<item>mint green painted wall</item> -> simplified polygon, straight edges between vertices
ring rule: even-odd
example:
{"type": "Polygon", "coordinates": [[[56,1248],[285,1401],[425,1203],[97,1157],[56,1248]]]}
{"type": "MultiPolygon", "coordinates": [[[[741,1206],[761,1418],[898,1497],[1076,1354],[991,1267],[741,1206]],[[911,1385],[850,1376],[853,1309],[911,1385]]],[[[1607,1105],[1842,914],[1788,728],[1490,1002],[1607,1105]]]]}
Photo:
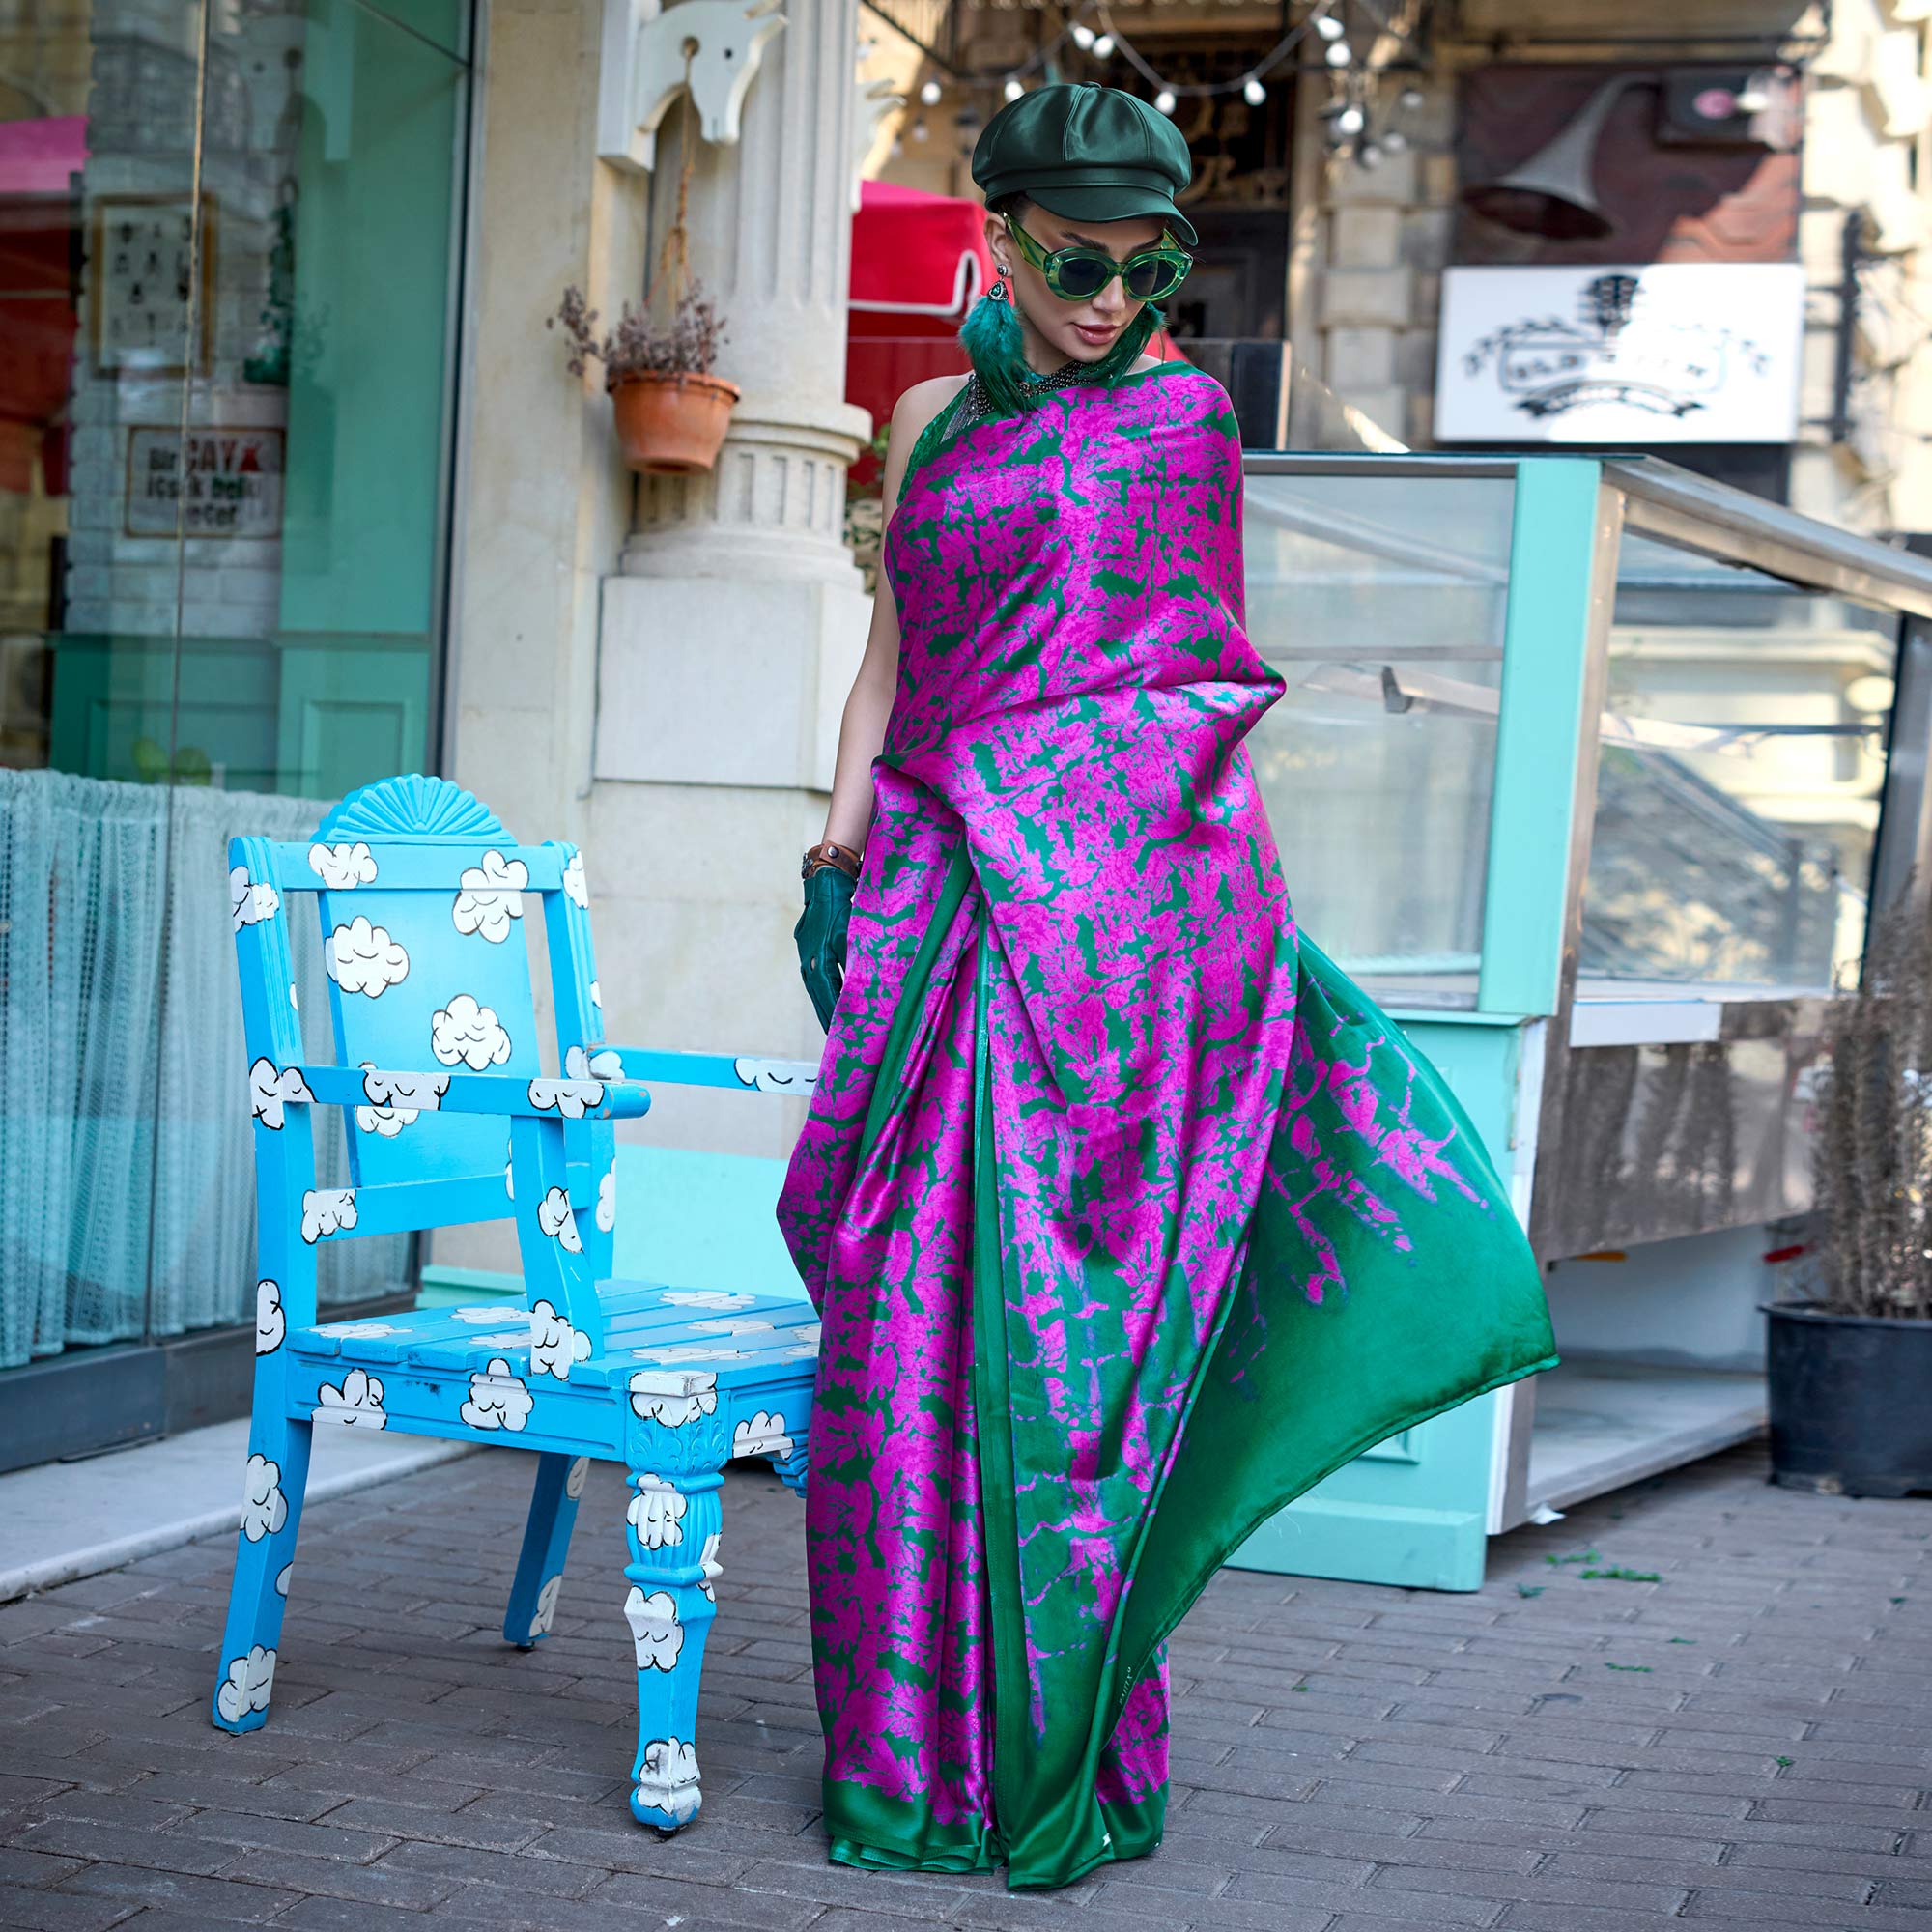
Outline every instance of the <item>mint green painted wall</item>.
{"type": "Polygon", "coordinates": [[[251,639],[183,639],[179,650],[180,687],[176,689],[177,648],[173,638],[54,635],[54,689],[50,722],[49,763],[55,769],[122,781],[154,781],[158,773],[152,759],[136,755],[139,740],[156,749],[164,766],[171,729],[175,737],[177,769],[185,770],[193,753],[203,753],[226,789],[275,789],[275,714],[278,664],[271,645],[251,639]]]}
{"type": "MultiPolygon", "coordinates": [[[[694,1288],[798,1293],[804,1293],[778,1228],[774,1210],[787,1163],[778,1159],[627,1144],[617,1148],[619,1215],[614,1234],[613,1271],[617,1277],[694,1288]]],[[[460,1305],[465,1298],[518,1293],[517,1275],[431,1266],[424,1270],[422,1306],[460,1305]]]]}
{"type": "MultiPolygon", "coordinates": [[[[280,624],[284,665],[275,732],[282,790],[330,798],[377,777],[427,764],[445,460],[447,321],[466,74],[459,61],[350,0],[309,0],[309,99],[302,131],[296,234],[297,319],[291,379],[280,624]]],[[[449,0],[424,0],[395,12],[424,36],[453,48],[466,14],[449,0]]]]}
{"type": "MultiPolygon", "coordinates": [[[[309,100],[302,130],[296,232],[297,317],[289,400],[288,469],[280,617],[283,631],[399,635],[425,645],[433,619],[439,511],[444,461],[444,370],[457,149],[462,121],[463,71],[458,63],[348,0],[309,0],[309,100]]],[[[451,8],[426,9],[446,31],[451,8]]]]}
{"type": "Polygon", "coordinates": [[[444,474],[450,281],[465,128],[467,7],[458,0],[405,0],[390,20],[349,0],[308,0],[295,227],[295,327],[288,394],[282,562],[274,638],[57,637],[49,757],[57,768],[121,780],[147,777],[132,753],[137,738],[201,752],[225,786],[330,798],[376,778],[427,764],[444,474]]]}

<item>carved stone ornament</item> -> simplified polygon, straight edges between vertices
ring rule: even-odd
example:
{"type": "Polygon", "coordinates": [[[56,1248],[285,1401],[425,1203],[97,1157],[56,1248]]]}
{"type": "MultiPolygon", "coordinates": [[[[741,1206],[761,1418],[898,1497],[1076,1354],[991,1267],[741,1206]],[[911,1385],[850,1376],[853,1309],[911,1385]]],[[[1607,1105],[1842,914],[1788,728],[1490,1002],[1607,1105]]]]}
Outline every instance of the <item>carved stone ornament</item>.
{"type": "Polygon", "coordinates": [[[597,143],[600,159],[628,170],[648,171],[654,167],[656,130],[687,83],[703,139],[716,144],[737,143],[743,100],[766,46],[787,24],[779,0],[685,0],[667,10],[656,0],[605,0],[597,143]]]}

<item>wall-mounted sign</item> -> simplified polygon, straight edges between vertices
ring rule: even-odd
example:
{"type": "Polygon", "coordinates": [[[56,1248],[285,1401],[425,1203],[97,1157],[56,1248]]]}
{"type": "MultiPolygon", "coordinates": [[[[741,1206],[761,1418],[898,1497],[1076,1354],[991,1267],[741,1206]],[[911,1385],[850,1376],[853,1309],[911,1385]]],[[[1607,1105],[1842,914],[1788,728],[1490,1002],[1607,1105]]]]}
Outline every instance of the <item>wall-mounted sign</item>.
{"type": "Polygon", "coordinates": [[[212,339],[215,206],[213,196],[203,195],[199,227],[200,285],[195,287],[194,263],[197,231],[192,199],[186,195],[101,195],[94,198],[91,256],[88,265],[90,349],[96,370],[163,376],[185,375],[190,355],[197,369],[207,369],[212,339]]]}
{"type": "Polygon", "coordinates": [[[125,528],[128,537],[174,537],[178,531],[195,538],[273,539],[281,534],[283,509],[284,432],[281,428],[191,428],[184,440],[178,428],[142,426],[129,429],[125,528]]]}
{"type": "Polygon", "coordinates": [[[1795,263],[1671,263],[1626,267],[1453,267],[1444,273],[1435,416],[1435,439],[1443,443],[1785,443],[1796,437],[1804,297],[1804,270],[1795,263]]]}

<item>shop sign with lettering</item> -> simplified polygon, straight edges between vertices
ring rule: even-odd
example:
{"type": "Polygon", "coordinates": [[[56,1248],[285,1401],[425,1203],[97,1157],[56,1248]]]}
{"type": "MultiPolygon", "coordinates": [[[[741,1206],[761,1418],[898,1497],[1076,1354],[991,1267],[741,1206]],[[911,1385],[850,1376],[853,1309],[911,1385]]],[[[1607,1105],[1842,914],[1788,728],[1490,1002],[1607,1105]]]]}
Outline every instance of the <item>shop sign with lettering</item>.
{"type": "Polygon", "coordinates": [[[1796,263],[1670,263],[1628,266],[1452,267],[1444,272],[1435,420],[1435,440],[1445,443],[1596,443],[1634,447],[1686,443],[1784,443],[1796,437],[1804,299],[1804,270],[1796,263]]]}
{"type": "Polygon", "coordinates": [[[185,439],[177,427],[138,426],[129,429],[125,532],[131,537],[174,537],[178,531],[190,538],[274,539],[282,532],[285,431],[279,428],[191,428],[185,439]]]}

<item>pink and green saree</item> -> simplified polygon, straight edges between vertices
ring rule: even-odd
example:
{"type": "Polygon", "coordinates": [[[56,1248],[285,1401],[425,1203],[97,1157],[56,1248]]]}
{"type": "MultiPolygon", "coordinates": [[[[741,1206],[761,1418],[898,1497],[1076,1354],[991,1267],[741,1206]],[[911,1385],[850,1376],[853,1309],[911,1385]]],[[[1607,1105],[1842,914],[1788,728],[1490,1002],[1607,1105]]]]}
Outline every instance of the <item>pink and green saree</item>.
{"type": "Polygon", "coordinates": [[[806,1511],[817,1695],[827,1741],[824,1808],[834,1858],[855,1865],[967,1872],[1005,1862],[1013,1887],[1053,1887],[1159,1842],[1167,1784],[1164,1640],[1224,1558],[1265,1518],[1367,1446],[1554,1360],[1540,1276],[1494,1169],[1442,1080],[1363,993],[1297,930],[1242,740],[1283,687],[1243,635],[1239,449],[1226,399],[1211,379],[1178,361],[1115,384],[1048,394],[1032,412],[923,441],[885,543],[902,631],[899,691],[875,773],[877,807],[852,916],[849,968],[779,1217],[824,1322],[806,1511]]]}

